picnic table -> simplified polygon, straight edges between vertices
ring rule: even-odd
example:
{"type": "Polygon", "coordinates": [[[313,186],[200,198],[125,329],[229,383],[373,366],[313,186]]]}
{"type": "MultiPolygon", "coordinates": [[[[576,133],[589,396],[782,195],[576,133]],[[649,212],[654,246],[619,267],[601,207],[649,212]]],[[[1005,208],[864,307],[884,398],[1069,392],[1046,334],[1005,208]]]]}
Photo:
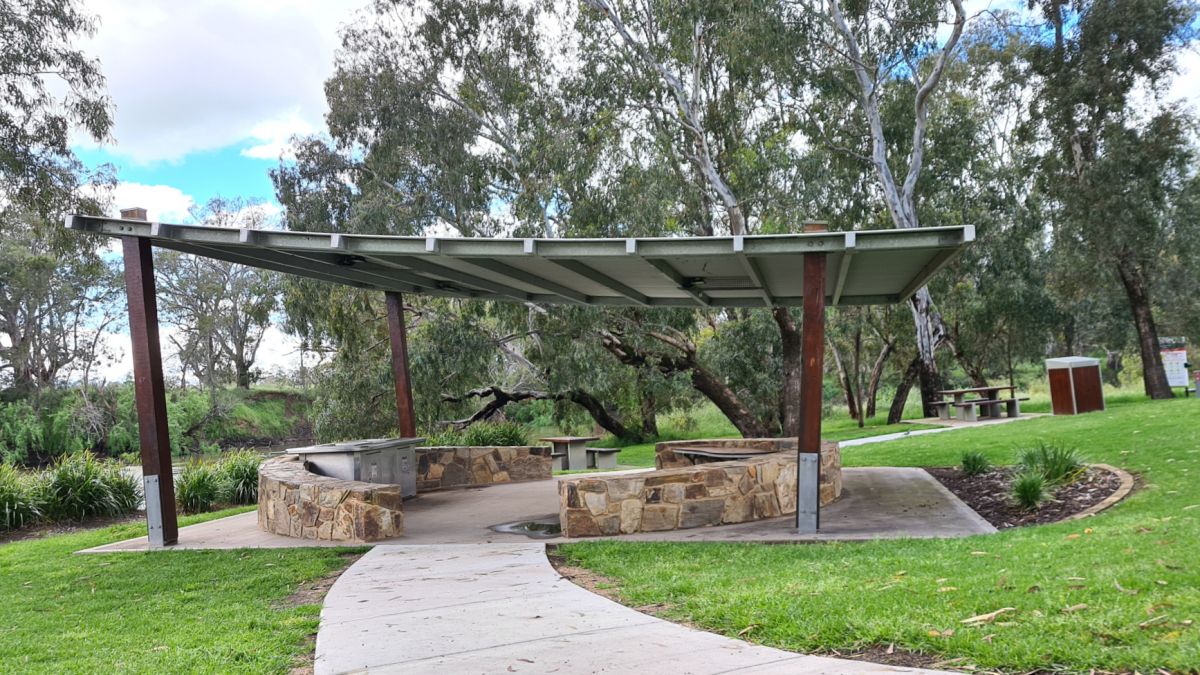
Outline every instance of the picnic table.
{"type": "Polygon", "coordinates": [[[937,392],[944,397],[952,397],[953,401],[938,401],[931,404],[938,409],[940,419],[950,419],[952,408],[961,411],[963,420],[973,422],[978,420],[978,411],[982,410],[985,416],[999,419],[1003,405],[1009,418],[1020,416],[1019,402],[1029,398],[1016,396],[1016,387],[1012,385],[986,385],[988,386],[943,390],[937,392]],[[1010,395],[1004,398],[1000,397],[1002,391],[1009,391],[1010,395]],[[976,397],[968,399],[967,396],[972,394],[976,397]]]}
{"type": "Polygon", "coordinates": [[[588,468],[586,443],[600,439],[600,437],[557,436],[555,437],[544,437],[539,440],[552,443],[552,456],[558,457],[563,460],[562,469],[573,470],[579,470],[588,468]]]}

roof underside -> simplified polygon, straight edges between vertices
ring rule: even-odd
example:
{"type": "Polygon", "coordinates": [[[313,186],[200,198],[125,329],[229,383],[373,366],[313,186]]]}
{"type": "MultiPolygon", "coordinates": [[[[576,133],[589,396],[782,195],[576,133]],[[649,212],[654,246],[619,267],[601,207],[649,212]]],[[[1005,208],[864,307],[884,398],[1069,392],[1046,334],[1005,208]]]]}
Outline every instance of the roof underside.
{"type": "Polygon", "coordinates": [[[629,306],[744,307],[800,304],[804,294],[801,266],[804,253],[827,253],[826,299],[832,304],[890,304],[907,298],[974,238],[973,226],[749,236],[621,239],[505,239],[408,237],[315,233],[192,226],[83,216],[68,216],[68,228],[116,237],[148,237],[158,247],[365,289],[440,296],[554,304],[629,306]]]}

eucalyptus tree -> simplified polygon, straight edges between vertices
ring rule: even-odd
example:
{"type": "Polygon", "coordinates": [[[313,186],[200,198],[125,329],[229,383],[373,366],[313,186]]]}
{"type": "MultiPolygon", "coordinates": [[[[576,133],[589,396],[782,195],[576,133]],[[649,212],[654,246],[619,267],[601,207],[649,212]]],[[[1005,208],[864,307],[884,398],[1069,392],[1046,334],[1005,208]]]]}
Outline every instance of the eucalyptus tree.
{"type": "MultiPolygon", "coordinates": [[[[820,1],[798,3],[811,15],[823,19],[832,35],[827,40],[835,52],[831,78],[843,71],[852,74],[852,81],[841,83],[856,92],[857,112],[866,119],[868,135],[863,160],[869,162],[877,177],[879,193],[895,228],[921,227],[917,190],[923,167],[929,111],[948,63],[955,57],[968,19],[961,0],[952,0],[948,3],[926,0],[900,4],[878,1],[857,3],[843,10],[841,0],[820,1]],[[899,127],[885,125],[883,106],[887,97],[898,89],[911,99],[911,121],[899,127]],[[938,29],[947,13],[950,33],[939,40],[938,29]],[[896,135],[908,133],[910,137],[905,144],[897,143],[896,135]]],[[[919,359],[922,400],[936,400],[939,378],[935,349],[946,340],[947,329],[927,287],[918,288],[910,300],[919,359]]],[[[862,152],[851,146],[850,152],[862,152]]]]}
{"type": "MultiPolygon", "coordinates": [[[[275,310],[280,290],[276,273],[204,257],[167,251],[159,254],[157,259],[160,306],[164,319],[175,327],[177,334],[172,337],[184,371],[191,368],[212,391],[228,380],[244,390],[250,387],[257,353],[271,324],[271,314],[275,310]]],[[[263,228],[268,217],[261,207],[245,201],[214,198],[192,214],[196,221],[211,226],[263,228]]]]}
{"type": "Polygon", "coordinates": [[[1172,397],[1162,366],[1154,306],[1155,282],[1184,232],[1172,214],[1195,164],[1189,129],[1195,123],[1181,107],[1163,98],[1161,85],[1175,72],[1179,55],[1194,42],[1196,6],[1187,0],[1093,0],[1079,3],[1036,2],[1054,35],[1031,46],[1028,55],[1030,68],[1039,78],[1031,123],[1044,130],[1050,144],[1041,164],[1041,187],[1051,203],[1054,246],[1077,261],[1086,261],[1072,272],[1098,281],[1097,271],[1106,270],[1122,287],[1137,335],[1145,392],[1152,398],[1172,397]]]}
{"type": "MultiPolygon", "coordinates": [[[[552,5],[481,0],[473,2],[380,2],[347,32],[327,92],[330,103],[329,137],[299,141],[296,164],[279,168],[273,175],[291,228],[403,234],[623,236],[788,230],[795,227],[798,211],[796,121],[779,107],[788,88],[774,69],[794,75],[794,60],[777,48],[796,37],[769,7],[702,3],[638,5],[552,5]]],[[[776,328],[764,348],[782,355],[765,405],[750,405],[746,397],[764,395],[760,388],[731,379],[707,361],[708,346],[721,343],[728,327],[763,312],[607,311],[584,314],[564,308],[515,305],[486,310],[506,369],[477,373],[494,400],[513,398],[515,385],[584,406],[602,424],[628,431],[652,427],[650,411],[677,398],[681,380],[717,404],[746,435],[796,430],[799,337],[790,311],[771,311],[776,328]],[[523,335],[520,340],[499,342],[510,333],[523,335]]],[[[287,301],[292,326],[313,319],[347,320],[303,306],[314,296],[300,284],[287,301]]],[[[364,322],[353,320],[329,331],[353,335],[364,322]]],[[[462,392],[446,391],[446,398],[461,399],[462,392]]]]}
{"type": "Polygon", "coordinates": [[[67,0],[0,1],[0,282],[0,376],[21,395],[37,391],[72,371],[86,378],[102,344],[101,334],[115,319],[112,302],[115,277],[100,255],[100,241],[63,234],[61,224],[63,214],[73,212],[99,213],[113,181],[108,166],[88,172],[70,149],[72,134],[79,131],[98,141],[106,138],[113,122],[99,63],[76,48],[72,43],[93,33],[96,20],[82,10],[80,3],[67,0]]]}

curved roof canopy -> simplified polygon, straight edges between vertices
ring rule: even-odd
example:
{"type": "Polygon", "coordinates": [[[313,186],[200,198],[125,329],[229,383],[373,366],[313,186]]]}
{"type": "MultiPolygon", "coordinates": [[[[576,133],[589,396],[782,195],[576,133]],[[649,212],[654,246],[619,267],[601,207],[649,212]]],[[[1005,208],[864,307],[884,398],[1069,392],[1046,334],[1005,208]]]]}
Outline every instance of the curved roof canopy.
{"type": "Polygon", "coordinates": [[[578,239],[507,239],[412,237],[336,234],[194,226],[74,215],[67,218],[67,228],[110,236],[147,238],[159,247],[365,289],[441,296],[555,304],[667,307],[751,307],[801,304],[804,293],[800,266],[805,253],[828,253],[826,288],[829,304],[891,304],[906,299],[974,238],[974,226],[868,231],[710,237],[578,239]]]}

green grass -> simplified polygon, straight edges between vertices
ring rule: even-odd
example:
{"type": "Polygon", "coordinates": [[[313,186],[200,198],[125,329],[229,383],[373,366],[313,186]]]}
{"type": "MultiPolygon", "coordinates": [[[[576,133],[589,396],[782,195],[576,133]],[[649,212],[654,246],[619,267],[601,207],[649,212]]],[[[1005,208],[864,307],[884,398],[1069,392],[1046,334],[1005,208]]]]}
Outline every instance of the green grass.
{"type": "MultiPolygon", "coordinates": [[[[299,654],[310,648],[304,641],[317,630],[319,606],[286,607],[281,602],[302,584],[326,575],[346,565],[345,549],[193,551],[76,555],[74,551],[145,534],[145,525],[122,525],[0,545],[0,673],[182,672],[193,673],[248,673],[287,672],[299,654]]],[[[183,526],[248,510],[243,508],[180,519],[183,526]]]]}
{"type": "Polygon", "coordinates": [[[1200,449],[1195,432],[1200,400],[1153,402],[1109,399],[1109,411],[1073,417],[1045,418],[850,448],[842,454],[846,466],[953,466],[965,450],[978,450],[996,464],[1013,464],[1018,450],[1042,442],[1078,446],[1087,461],[1114,464],[1137,474],[1145,484],[1123,503],[1091,519],[953,540],[904,540],[788,546],[598,542],[572,544],[559,549],[576,562],[617,580],[622,597],[633,606],[662,603],[668,617],[784,649],[824,652],[890,644],[978,667],[1012,672],[1039,669],[1085,672],[1089,669],[1194,672],[1200,667],[1200,506],[1200,449]],[[1014,608],[991,622],[972,626],[962,620],[1005,608],[1014,608]]]}
{"type": "MultiPolygon", "coordinates": [[[[705,404],[689,412],[688,416],[692,421],[691,425],[683,428],[674,425],[674,421],[680,416],[673,414],[661,415],[659,419],[660,435],[653,441],[622,446],[617,439],[607,436],[592,445],[596,447],[622,447],[617,456],[617,464],[622,467],[654,467],[656,442],[693,439],[739,438],[741,434],[713,404],[705,404]]],[[[908,423],[901,425],[886,425],[886,415],[866,420],[864,428],[858,428],[857,422],[843,415],[840,409],[837,416],[822,421],[822,438],[829,440],[843,440],[922,429],[935,428],[930,425],[908,423]]]]}

